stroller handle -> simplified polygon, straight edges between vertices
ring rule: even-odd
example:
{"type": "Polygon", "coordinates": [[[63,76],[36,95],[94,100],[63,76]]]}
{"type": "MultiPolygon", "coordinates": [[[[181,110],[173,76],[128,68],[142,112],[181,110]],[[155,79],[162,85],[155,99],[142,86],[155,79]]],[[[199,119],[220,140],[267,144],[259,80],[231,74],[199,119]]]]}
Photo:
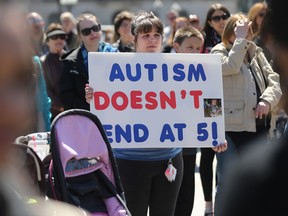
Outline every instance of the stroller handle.
{"type": "Polygon", "coordinates": [[[18,143],[27,143],[32,140],[35,141],[47,140],[47,143],[50,138],[50,132],[39,132],[35,133],[32,133],[25,136],[20,136],[15,139],[15,142],[18,143]]]}

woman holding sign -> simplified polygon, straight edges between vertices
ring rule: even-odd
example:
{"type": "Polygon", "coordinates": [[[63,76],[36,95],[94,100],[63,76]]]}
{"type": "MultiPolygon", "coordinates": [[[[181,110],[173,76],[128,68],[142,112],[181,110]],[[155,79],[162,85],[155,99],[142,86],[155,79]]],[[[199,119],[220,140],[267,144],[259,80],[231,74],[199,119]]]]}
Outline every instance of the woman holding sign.
{"type": "MultiPolygon", "coordinates": [[[[204,38],[204,43],[201,52],[204,53],[210,53],[211,49],[217,44],[221,42],[221,38],[225,24],[227,20],[230,16],[230,12],[228,8],[224,5],[219,3],[213,3],[207,11],[206,17],[202,31],[204,38]]],[[[205,213],[208,215],[213,213],[214,204],[213,202],[214,180],[217,186],[217,175],[214,175],[213,166],[215,159],[215,152],[208,148],[200,148],[201,152],[200,165],[199,169],[203,192],[205,203],[205,213]]]]}
{"type": "MultiPolygon", "coordinates": [[[[121,181],[123,186],[128,207],[132,215],[139,216],[147,216],[147,211],[149,207],[149,215],[154,216],[158,215],[173,216],[178,194],[182,180],[183,172],[182,148],[123,148],[114,149],[114,153],[117,160],[121,181]]],[[[163,23],[152,13],[143,12],[133,18],[131,30],[135,38],[134,43],[136,52],[147,53],[161,53],[162,49],[163,33],[163,23]]],[[[93,96],[93,90],[88,84],[85,89],[87,102],[90,102],[93,96]]],[[[216,146],[214,150],[220,152],[226,150],[227,144],[216,146]]]]}
{"type": "Polygon", "coordinates": [[[278,103],[282,94],[279,81],[279,75],[273,71],[262,50],[252,42],[253,33],[251,23],[243,13],[236,13],[227,20],[223,33],[221,43],[212,48],[211,53],[221,55],[223,83],[225,122],[226,138],[229,143],[229,150],[222,154],[216,154],[217,158],[217,172],[218,182],[215,203],[215,216],[222,216],[219,213],[223,196],[226,192],[225,183],[226,185],[226,175],[232,160],[235,160],[249,146],[256,140],[265,144],[268,140],[271,118],[270,111],[274,109],[278,103]]]}

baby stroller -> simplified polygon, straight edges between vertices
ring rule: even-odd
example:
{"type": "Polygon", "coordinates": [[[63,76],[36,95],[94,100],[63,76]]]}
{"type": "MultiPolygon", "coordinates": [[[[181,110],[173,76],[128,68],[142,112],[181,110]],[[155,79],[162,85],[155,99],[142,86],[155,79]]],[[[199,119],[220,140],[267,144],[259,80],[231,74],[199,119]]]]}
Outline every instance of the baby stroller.
{"type": "Polygon", "coordinates": [[[45,196],[45,176],[44,165],[41,159],[38,154],[34,151],[35,150],[26,144],[17,141],[14,143],[12,143],[12,155],[17,156],[16,158],[12,159],[11,158],[11,163],[16,170],[21,173],[21,177],[25,176],[30,185],[35,191],[34,190],[35,195],[45,196]]]}
{"type": "Polygon", "coordinates": [[[18,149],[17,155],[20,155],[19,151],[22,150],[22,155],[25,154],[26,156],[21,157],[26,159],[24,161],[27,169],[30,173],[34,180],[35,186],[39,185],[40,193],[45,196],[46,192],[47,179],[47,175],[51,159],[51,154],[49,153],[50,147],[50,132],[37,132],[39,133],[34,133],[23,136],[17,137],[13,145],[14,149],[18,149]]]}
{"type": "Polygon", "coordinates": [[[125,204],[124,194],[114,156],[110,144],[102,127],[100,120],[94,115],[88,111],[77,109],[62,111],[53,121],[51,127],[50,139],[51,143],[50,149],[52,157],[50,164],[48,176],[48,185],[47,196],[60,201],[66,202],[84,209],[96,216],[127,216],[131,215],[125,204]]]}

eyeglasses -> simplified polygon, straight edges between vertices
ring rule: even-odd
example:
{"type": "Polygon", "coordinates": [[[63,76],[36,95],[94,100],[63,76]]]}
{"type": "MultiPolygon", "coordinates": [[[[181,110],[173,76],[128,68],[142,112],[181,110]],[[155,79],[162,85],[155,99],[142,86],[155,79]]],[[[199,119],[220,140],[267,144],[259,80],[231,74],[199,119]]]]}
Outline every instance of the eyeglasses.
{"type": "Polygon", "coordinates": [[[81,33],[85,36],[87,36],[91,34],[91,31],[95,32],[99,32],[101,29],[101,25],[99,24],[97,25],[93,25],[92,27],[83,29],[82,28],[81,33]]]}
{"type": "Polygon", "coordinates": [[[66,35],[53,35],[48,38],[54,40],[60,39],[63,40],[66,40],[66,35]]]}
{"type": "Polygon", "coordinates": [[[220,22],[221,18],[223,20],[227,20],[230,16],[225,13],[226,14],[224,14],[220,16],[215,16],[211,17],[211,20],[215,22],[220,22]]]}

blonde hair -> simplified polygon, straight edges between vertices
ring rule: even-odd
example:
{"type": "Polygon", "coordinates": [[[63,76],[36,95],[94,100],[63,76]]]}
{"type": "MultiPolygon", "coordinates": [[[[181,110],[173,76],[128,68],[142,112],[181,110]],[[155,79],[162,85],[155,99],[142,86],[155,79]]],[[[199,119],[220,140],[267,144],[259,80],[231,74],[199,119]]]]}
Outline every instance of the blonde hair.
{"type": "Polygon", "coordinates": [[[256,22],[257,16],[258,16],[260,11],[265,10],[267,13],[268,8],[267,4],[264,2],[258,2],[254,4],[253,4],[251,8],[249,10],[247,14],[247,16],[248,20],[252,21],[252,29],[254,33],[253,37],[257,36],[259,33],[260,29],[256,22]]]}
{"type": "Polygon", "coordinates": [[[229,40],[235,33],[234,34],[234,29],[238,20],[247,19],[246,15],[244,13],[240,12],[234,14],[227,19],[222,35],[222,41],[226,47],[229,45],[229,40]]]}
{"type": "Polygon", "coordinates": [[[202,34],[199,30],[192,26],[184,26],[182,27],[176,31],[174,38],[173,43],[179,43],[177,44],[181,45],[183,41],[187,38],[195,37],[199,39],[204,43],[204,39],[202,34]]]}

